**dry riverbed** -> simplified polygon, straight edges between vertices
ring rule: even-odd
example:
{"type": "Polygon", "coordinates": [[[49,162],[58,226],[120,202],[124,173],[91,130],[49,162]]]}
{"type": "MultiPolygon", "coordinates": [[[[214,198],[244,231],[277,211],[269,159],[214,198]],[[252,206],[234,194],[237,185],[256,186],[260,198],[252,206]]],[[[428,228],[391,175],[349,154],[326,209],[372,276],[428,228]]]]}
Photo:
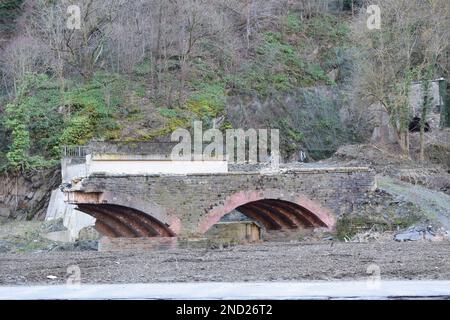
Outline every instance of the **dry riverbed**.
{"type": "Polygon", "coordinates": [[[342,243],[324,242],[313,243],[298,242],[294,243],[266,243],[254,245],[243,245],[222,249],[182,249],[153,252],[95,252],[91,251],[20,253],[8,253],[0,254],[0,285],[60,284],[65,282],[69,276],[67,268],[74,265],[80,268],[82,283],[125,283],[231,281],[295,281],[318,280],[355,280],[368,278],[367,269],[372,264],[379,266],[382,280],[403,279],[450,280],[450,241],[434,242],[421,241],[400,243],[393,241],[366,243],[342,243]]]}

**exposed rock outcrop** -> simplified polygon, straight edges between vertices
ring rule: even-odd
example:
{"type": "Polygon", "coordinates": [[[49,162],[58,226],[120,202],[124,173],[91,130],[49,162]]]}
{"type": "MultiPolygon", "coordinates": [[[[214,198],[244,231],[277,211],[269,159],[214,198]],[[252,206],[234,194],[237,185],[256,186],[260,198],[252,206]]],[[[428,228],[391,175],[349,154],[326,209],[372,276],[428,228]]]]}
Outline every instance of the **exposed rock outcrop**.
{"type": "Polygon", "coordinates": [[[41,220],[45,218],[46,211],[52,190],[58,187],[61,183],[61,175],[59,170],[46,170],[27,175],[0,174],[0,216],[20,220],[41,220]]]}

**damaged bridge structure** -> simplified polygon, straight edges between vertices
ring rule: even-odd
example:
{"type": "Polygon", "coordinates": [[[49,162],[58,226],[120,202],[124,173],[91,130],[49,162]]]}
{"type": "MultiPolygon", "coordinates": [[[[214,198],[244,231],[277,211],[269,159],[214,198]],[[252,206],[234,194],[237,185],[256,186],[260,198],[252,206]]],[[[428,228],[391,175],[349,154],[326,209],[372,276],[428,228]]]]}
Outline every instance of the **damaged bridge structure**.
{"type": "MultiPolygon", "coordinates": [[[[183,241],[204,238],[207,233],[226,216],[236,211],[260,227],[261,239],[289,240],[305,231],[320,228],[324,230],[333,231],[340,216],[354,213],[356,204],[362,200],[367,192],[375,188],[375,173],[368,168],[320,167],[309,166],[271,171],[233,171],[197,173],[162,173],[154,174],[107,172],[96,172],[74,180],[63,188],[66,203],[76,205],[78,210],[95,218],[95,229],[106,239],[130,239],[142,238],[151,239],[156,243],[176,245],[183,241]]],[[[134,163],[126,163],[129,168],[133,168],[134,163]]]]}

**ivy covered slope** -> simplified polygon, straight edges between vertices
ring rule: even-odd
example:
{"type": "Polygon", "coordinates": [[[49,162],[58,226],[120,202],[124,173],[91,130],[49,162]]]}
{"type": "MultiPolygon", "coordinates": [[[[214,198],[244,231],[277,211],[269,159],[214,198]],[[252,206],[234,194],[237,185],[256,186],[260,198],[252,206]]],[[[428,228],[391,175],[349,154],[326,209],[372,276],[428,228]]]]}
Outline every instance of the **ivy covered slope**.
{"type": "Polygon", "coordinates": [[[120,100],[124,91],[119,79],[115,79],[112,75],[107,75],[107,80],[99,75],[94,76],[91,81],[83,85],[72,84],[69,90],[62,92],[57,84],[47,75],[36,75],[28,74],[22,81],[15,99],[7,104],[2,116],[2,123],[3,139],[6,146],[3,150],[3,169],[20,170],[38,169],[52,166],[58,163],[61,145],[83,145],[93,138],[113,139],[118,136],[118,125],[115,117],[120,100]],[[110,97],[105,97],[105,90],[111,91],[110,97]]]}
{"type": "MultiPolygon", "coordinates": [[[[283,153],[288,157],[302,148],[308,148],[316,159],[328,156],[341,144],[353,141],[359,138],[351,124],[344,125],[339,117],[340,110],[347,102],[345,91],[352,67],[352,49],[349,44],[348,14],[341,12],[335,13],[315,12],[306,18],[293,8],[273,15],[268,19],[257,17],[248,34],[241,20],[230,16],[233,33],[225,36],[238,48],[228,47],[218,39],[219,34],[207,34],[202,24],[191,28],[200,28],[191,34],[192,48],[174,48],[172,43],[156,39],[165,50],[144,46],[140,48],[139,57],[127,60],[130,65],[123,67],[128,53],[125,45],[120,52],[114,51],[121,45],[104,25],[93,37],[101,37],[101,43],[88,43],[92,47],[98,45],[98,50],[92,53],[96,60],[86,60],[81,49],[71,55],[61,48],[52,51],[52,64],[43,67],[45,57],[26,57],[37,61],[23,67],[25,72],[4,68],[2,76],[7,83],[3,88],[0,100],[0,170],[24,171],[54,166],[58,161],[61,145],[82,145],[93,139],[131,141],[147,141],[166,136],[179,127],[189,128],[194,120],[203,120],[205,127],[211,126],[214,119],[224,119],[220,123],[223,129],[235,127],[270,127],[281,129],[283,153]],[[236,107],[235,99],[258,102],[261,106],[258,110],[246,113],[236,107]]],[[[29,10],[44,12],[53,4],[43,1],[29,10]]],[[[23,19],[31,19],[36,16],[25,11],[23,19]]],[[[29,43],[15,43],[25,51],[29,43]]],[[[47,34],[40,35],[36,32],[32,37],[52,37],[47,34]]],[[[252,111],[252,103],[240,106],[252,111]]],[[[130,46],[134,45],[132,39],[121,43],[130,46]]]]}

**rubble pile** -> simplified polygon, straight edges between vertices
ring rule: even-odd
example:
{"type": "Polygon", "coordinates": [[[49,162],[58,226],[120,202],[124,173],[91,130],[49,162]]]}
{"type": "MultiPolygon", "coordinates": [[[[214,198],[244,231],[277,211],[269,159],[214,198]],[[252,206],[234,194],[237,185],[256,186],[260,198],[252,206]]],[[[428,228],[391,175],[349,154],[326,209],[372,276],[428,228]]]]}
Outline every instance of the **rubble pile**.
{"type": "Polygon", "coordinates": [[[393,236],[395,240],[399,242],[412,241],[426,240],[433,241],[440,241],[446,239],[444,238],[450,239],[450,231],[447,231],[441,228],[436,230],[431,226],[423,227],[418,227],[414,226],[393,236]]]}

